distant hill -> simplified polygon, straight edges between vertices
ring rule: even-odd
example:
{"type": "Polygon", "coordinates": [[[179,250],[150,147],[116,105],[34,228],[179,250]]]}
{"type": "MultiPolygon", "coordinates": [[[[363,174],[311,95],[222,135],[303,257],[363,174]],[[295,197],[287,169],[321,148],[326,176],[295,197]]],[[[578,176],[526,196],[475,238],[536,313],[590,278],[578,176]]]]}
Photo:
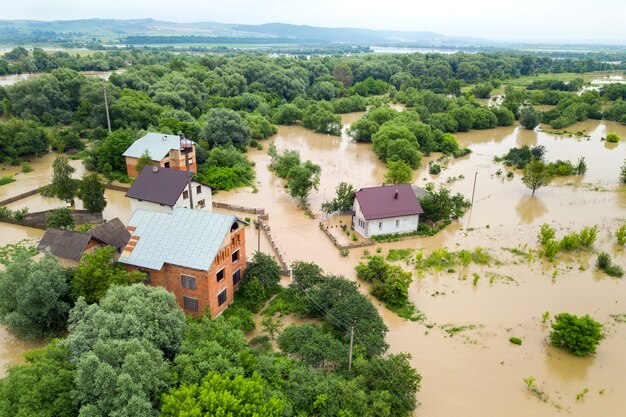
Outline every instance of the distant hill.
{"type": "Polygon", "coordinates": [[[56,38],[57,40],[70,39],[98,40],[102,42],[123,43],[127,36],[160,36],[192,36],[243,39],[247,38],[282,39],[291,39],[293,43],[317,41],[321,43],[338,43],[368,45],[385,45],[408,44],[426,46],[457,46],[484,45],[488,42],[479,39],[452,37],[430,32],[411,32],[374,30],[354,28],[328,28],[280,23],[271,23],[259,25],[228,24],[212,22],[178,23],[148,19],[121,20],[114,19],[86,19],[82,20],[52,21],[14,20],[0,20],[0,41],[6,42],[15,39],[23,40],[30,38],[34,41],[56,38]]]}

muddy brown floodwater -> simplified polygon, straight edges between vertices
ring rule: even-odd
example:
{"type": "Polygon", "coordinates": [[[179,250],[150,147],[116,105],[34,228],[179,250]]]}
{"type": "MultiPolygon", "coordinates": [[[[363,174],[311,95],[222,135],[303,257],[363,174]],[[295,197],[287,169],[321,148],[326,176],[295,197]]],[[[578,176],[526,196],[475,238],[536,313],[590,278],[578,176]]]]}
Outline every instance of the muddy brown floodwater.
{"type": "MultiPolygon", "coordinates": [[[[626,280],[609,278],[594,270],[595,254],[562,256],[556,265],[542,262],[536,255],[530,262],[501,248],[536,247],[536,234],[541,223],[551,223],[559,235],[597,224],[600,229],[595,249],[611,252],[615,262],[626,267],[624,252],[613,245],[612,232],[626,219],[626,188],[618,183],[619,168],[626,158],[626,143],[608,144],[600,140],[608,132],[615,132],[626,138],[626,127],[606,122],[586,121],[567,128],[585,133],[583,137],[568,137],[510,127],[456,134],[460,143],[474,151],[464,158],[438,160],[444,168],[438,176],[429,175],[427,163],[442,157],[436,154],[424,159],[421,169],[415,171],[414,182],[444,184],[470,198],[475,174],[477,179],[473,211],[435,236],[377,245],[367,248],[372,254],[378,247],[385,256],[390,248],[422,249],[427,255],[432,249],[446,246],[452,250],[482,246],[499,261],[491,266],[460,268],[450,272],[416,274],[409,291],[410,300],[427,316],[423,323],[405,321],[374,300],[389,329],[390,352],[411,352],[413,365],[423,377],[416,415],[431,417],[470,416],[618,416],[626,409],[626,363],[623,352],[626,341],[626,324],[615,321],[610,315],[626,314],[626,280]],[[494,162],[494,158],[522,144],[546,146],[548,160],[586,158],[588,170],[584,177],[562,177],[537,191],[534,198],[521,181],[521,172],[494,162]],[[588,314],[604,324],[606,339],[602,341],[595,356],[580,359],[546,344],[550,326],[540,319],[546,310],[552,315],[562,312],[588,314]],[[538,388],[547,395],[544,403],[527,390],[522,378],[534,376],[538,388]],[[523,339],[522,346],[514,346],[508,340],[512,335],[523,339]],[[576,395],[588,388],[585,397],[577,401],[576,395]],[[457,333],[445,331],[453,326],[462,329],[457,333]],[[481,278],[473,285],[473,273],[481,278]],[[513,178],[505,177],[511,169],[513,178]]],[[[322,202],[333,197],[335,187],[344,180],[358,188],[382,184],[387,167],[374,155],[369,144],[352,143],[345,134],[340,137],[318,134],[297,126],[280,126],[278,134],[263,143],[264,150],[249,150],[249,158],[256,164],[256,193],[250,188],[215,194],[214,201],[267,209],[272,234],[288,263],[299,260],[316,262],[329,272],[355,280],[354,268],[363,257],[365,249],[356,249],[344,258],[319,229],[319,221],[337,225],[350,217],[327,218],[319,211],[322,202]],[[270,142],[280,150],[294,149],[323,168],[319,189],[308,198],[316,219],[308,218],[286,191],[283,182],[268,170],[270,159],[266,152],[270,142]]],[[[0,187],[0,199],[50,182],[52,155],[34,162],[35,172],[17,175],[17,182],[0,187]]],[[[121,192],[107,191],[106,219],[118,216],[126,223],[130,215],[130,206],[121,192]]],[[[41,231],[0,224],[0,243],[40,236],[41,231]]],[[[10,208],[31,207],[31,211],[58,206],[59,201],[35,196],[12,204],[10,208]]],[[[19,359],[24,347],[0,345],[0,355],[10,351],[7,362],[19,359]]],[[[250,254],[257,246],[257,232],[250,226],[246,237],[250,254]]],[[[362,117],[362,112],[342,116],[345,127],[362,117]]],[[[261,249],[269,252],[269,242],[262,236],[261,249]]]]}
{"type": "MultiPolygon", "coordinates": [[[[451,189],[470,197],[474,176],[478,171],[474,206],[468,230],[469,214],[433,237],[377,245],[385,255],[390,248],[432,249],[445,246],[452,250],[482,246],[500,261],[494,266],[426,274],[411,285],[410,298],[427,317],[425,324],[406,321],[379,305],[380,312],[389,328],[388,340],[391,352],[411,352],[413,365],[423,377],[416,414],[429,417],[472,416],[557,416],[621,415],[626,406],[626,363],[622,352],[626,342],[626,324],[616,322],[610,315],[626,313],[626,291],[623,280],[607,278],[594,270],[595,255],[584,255],[551,265],[537,259],[528,262],[501,249],[525,246],[536,248],[536,233],[541,223],[554,224],[559,237],[567,231],[598,224],[600,230],[596,248],[609,251],[617,263],[625,266],[623,252],[613,246],[610,234],[626,216],[626,190],[618,181],[619,168],[626,157],[626,144],[609,145],[599,140],[610,131],[626,136],[625,126],[591,120],[569,127],[570,131],[583,131],[587,137],[568,137],[510,127],[457,134],[459,142],[474,152],[463,158],[440,161],[446,168],[437,176],[428,174],[427,163],[442,156],[425,157],[421,168],[415,172],[414,181],[421,186],[427,182],[448,183],[451,189]],[[506,178],[507,168],[493,161],[494,157],[522,144],[547,146],[547,160],[586,158],[588,170],[584,177],[562,177],[532,196],[521,180],[521,171],[513,170],[514,178],[506,178]],[[578,358],[548,345],[549,324],[542,324],[541,316],[544,311],[589,314],[604,324],[606,335],[594,357],[578,358]],[[548,396],[545,403],[528,392],[522,378],[534,376],[538,387],[548,396]],[[466,330],[450,337],[445,326],[468,326],[466,330]],[[508,340],[512,335],[523,339],[522,346],[514,346],[508,340]],[[482,276],[475,287],[472,283],[472,273],[482,276]],[[575,396],[586,388],[590,391],[579,401],[575,396]]],[[[386,168],[371,151],[371,145],[352,143],[345,134],[341,137],[317,134],[297,126],[281,126],[277,135],[264,143],[265,150],[248,152],[256,165],[258,193],[245,189],[215,195],[214,200],[268,209],[272,234],[289,262],[302,259],[320,264],[326,271],[355,279],[354,268],[365,251],[357,248],[344,258],[317,227],[320,221],[329,222],[320,211],[321,202],[332,197],[339,182],[348,181],[357,188],[382,184],[386,168]],[[319,189],[308,199],[316,218],[309,220],[285,190],[284,183],[268,170],[267,146],[272,141],[279,150],[294,149],[323,168],[319,189]]],[[[342,116],[346,126],[362,116],[362,112],[342,116]]]]}

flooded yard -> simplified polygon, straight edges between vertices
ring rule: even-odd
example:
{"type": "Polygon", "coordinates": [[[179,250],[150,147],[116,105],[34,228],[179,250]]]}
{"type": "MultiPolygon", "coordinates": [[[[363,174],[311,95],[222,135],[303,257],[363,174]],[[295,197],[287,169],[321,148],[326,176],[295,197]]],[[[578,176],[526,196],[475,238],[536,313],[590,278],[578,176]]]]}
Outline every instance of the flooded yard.
{"type": "MultiPolygon", "coordinates": [[[[390,352],[411,352],[413,365],[423,377],[416,415],[432,417],[469,416],[558,416],[619,415],[626,407],[626,363],[623,359],[623,348],[626,344],[626,324],[614,320],[611,315],[626,314],[626,289],[624,280],[610,278],[594,270],[595,254],[587,253],[563,257],[555,264],[543,262],[536,253],[531,261],[502,248],[537,247],[536,236],[540,225],[547,222],[557,228],[557,236],[598,224],[599,232],[595,249],[609,251],[616,263],[626,266],[623,250],[614,247],[612,233],[626,218],[626,188],[618,184],[619,169],[626,157],[626,143],[608,144],[600,140],[610,131],[626,137],[626,127],[608,122],[586,121],[568,128],[585,134],[572,137],[510,127],[456,134],[461,145],[472,148],[472,154],[458,159],[443,158],[438,153],[424,159],[421,168],[414,172],[414,182],[422,187],[428,182],[446,185],[470,198],[476,174],[476,193],[470,221],[469,213],[433,237],[411,239],[353,250],[344,258],[319,227],[319,221],[336,227],[349,221],[349,216],[326,218],[321,212],[321,203],[334,197],[335,187],[343,180],[358,188],[382,184],[387,169],[367,144],[352,143],[345,134],[340,137],[318,134],[298,126],[280,126],[277,136],[262,142],[264,150],[249,149],[249,157],[255,164],[257,193],[250,188],[215,194],[214,201],[267,209],[272,234],[289,263],[301,259],[318,263],[325,271],[355,280],[354,268],[367,250],[372,254],[379,247],[383,256],[393,247],[429,251],[444,246],[451,250],[485,248],[497,261],[488,266],[472,266],[447,272],[415,271],[409,299],[427,316],[424,322],[407,322],[380,305],[380,311],[389,329],[390,352]],[[493,161],[514,146],[545,145],[547,160],[586,158],[588,169],[584,177],[561,177],[534,195],[521,182],[521,172],[493,161]],[[271,162],[266,150],[271,142],[280,150],[293,149],[323,168],[319,188],[308,200],[316,218],[308,218],[268,167],[271,162]],[[551,316],[562,312],[589,314],[604,325],[606,336],[594,357],[578,358],[548,344],[549,323],[542,323],[542,314],[547,311],[551,316]],[[545,403],[529,393],[522,379],[532,375],[548,398],[545,403]],[[429,175],[427,163],[436,160],[444,167],[440,175],[429,175]],[[511,335],[523,339],[521,347],[509,343],[511,335]],[[575,396],[586,388],[589,392],[581,400],[575,396]],[[513,171],[513,178],[506,178],[507,171],[513,171]],[[473,274],[481,276],[474,285],[473,274]]],[[[49,183],[52,157],[48,156],[29,174],[18,174],[16,182],[0,188],[0,199],[49,183]]],[[[122,192],[107,190],[106,218],[120,217],[126,223],[130,216],[130,206],[122,192]]],[[[40,231],[0,223],[0,244],[41,235],[40,231]]],[[[0,358],[9,362],[20,359],[21,346],[0,332],[0,358]]],[[[9,205],[12,209],[28,205],[32,211],[59,206],[58,200],[34,196],[9,205]]],[[[249,255],[257,248],[257,232],[251,225],[246,232],[249,255]]],[[[363,113],[343,115],[345,126],[362,117],[363,113]]],[[[266,238],[261,236],[261,250],[270,251],[266,238]]]]}
{"type": "MultiPolygon", "coordinates": [[[[258,194],[245,189],[215,195],[215,201],[265,208],[269,213],[273,235],[289,261],[304,260],[319,263],[325,270],[355,279],[354,267],[365,253],[379,247],[384,256],[392,247],[431,250],[445,245],[451,250],[485,248],[498,260],[498,265],[453,272],[425,273],[410,286],[410,298],[427,317],[424,323],[405,321],[380,305],[380,310],[390,330],[388,337],[391,352],[411,352],[413,364],[424,377],[416,415],[449,417],[458,415],[513,416],[570,414],[574,416],[614,415],[626,407],[626,364],[621,353],[626,342],[626,324],[616,322],[610,315],[626,313],[625,281],[609,278],[594,270],[595,255],[585,254],[552,265],[535,258],[531,263],[502,249],[526,245],[535,249],[538,229],[543,222],[556,226],[557,235],[597,224],[600,230],[595,248],[609,251],[617,263],[624,264],[623,252],[614,247],[611,234],[626,217],[626,189],[618,183],[619,169],[626,157],[626,144],[609,145],[600,140],[609,131],[625,136],[625,126],[589,120],[570,127],[570,131],[585,131],[584,137],[568,137],[510,127],[456,134],[460,143],[474,151],[464,158],[441,161],[446,168],[438,176],[428,174],[427,161],[439,159],[440,154],[425,158],[421,168],[415,172],[414,181],[421,186],[427,182],[448,183],[451,189],[471,197],[474,175],[478,171],[475,201],[468,230],[469,214],[433,237],[407,240],[354,250],[344,258],[318,228],[318,221],[337,224],[337,219],[326,219],[320,211],[321,203],[331,198],[338,183],[345,180],[358,188],[382,184],[386,168],[365,144],[352,143],[348,138],[316,134],[297,126],[282,127],[272,140],[279,150],[294,149],[323,168],[319,189],[308,199],[316,218],[309,219],[285,190],[284,183],[267,169],[270,159],[265,149],[250,151],[250,157],[256,164],[258,194]],[[547,146],[546,160],[586,158],[588,170],[584,177],[561,177],[549,186],[538,190],[534,198],[521,181],[521,172],[494,162],[494,157],[523,144],[547,146]],[[544,311],[552,315],[564,312],[588,314],[604,324],[607,336],[594,357],[578,358],[548,344],[549,323],[541,323],[544,311]],[[532,375],[549,399],[544,403],[529,393],[522,379],[532,375]],[[523,338],[522,347],[510,344],[510,336],[523,338]],[[453,336],[445,330],[454,325],[464,330],[453,336]],[[590,392],[580,401],[575,396],[586,387],[590,392]],[[483,277],[476,285],[471,284],[473,272],[483,277]],[[513,178],[506,178],[506,171],[513,170],[513,178]]],[[[357,120],[362,114],[344,115],[344,125],[357,120]]]]}

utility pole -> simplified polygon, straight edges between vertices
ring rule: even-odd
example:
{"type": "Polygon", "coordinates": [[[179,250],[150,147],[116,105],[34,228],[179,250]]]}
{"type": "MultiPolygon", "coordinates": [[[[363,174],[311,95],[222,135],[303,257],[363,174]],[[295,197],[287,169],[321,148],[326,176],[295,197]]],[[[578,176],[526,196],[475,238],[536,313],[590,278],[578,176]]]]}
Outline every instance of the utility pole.
{"type": "Polygon", "coordinates": [[[111,133],[111,125],[109,113],[107,96],[106,85],[106,80],[103,79],[103,89],[105,106],[106,114],[108,129],[109,133],[111,133]]]}
{"type": "Polygon", "coordinates": [[[353,348],[354,328],[354,324],[352,324],[351,327],[350,341],[349,350],[349,359],[348,368],[349,372],[351,370],[353,353],[353,348]]]}
{"type": "Polygon", "coordinates": [[[260,219],[260,218],[257,218],[257,237],[258,239],[257,252],[260,252],[261,232],[262,223],[260,219]]]}
{"type": "Polygon", "coordinates": [[[471,201],[470,212],[468,218],[468,222],[466,228],[469,228],[469,224],[470,224],[473,207],[475,192],[477,177],[478,172],[476,170],[474,181],[472,195],[471,201]]]}
{"type": "MultiPolygon", "coordinates": [[[[189,161],[187,153],[189,141],[182,132],[179,132],[180,146],[180,151],[184,154],[187,178],[187,183],[190,202],[190,209],[194,209],[193,199],[192,192],[191,179],[189,165],[189,161]]],[[[191,145],[190,149],[193,149],[193,145],[191,145]]]]}

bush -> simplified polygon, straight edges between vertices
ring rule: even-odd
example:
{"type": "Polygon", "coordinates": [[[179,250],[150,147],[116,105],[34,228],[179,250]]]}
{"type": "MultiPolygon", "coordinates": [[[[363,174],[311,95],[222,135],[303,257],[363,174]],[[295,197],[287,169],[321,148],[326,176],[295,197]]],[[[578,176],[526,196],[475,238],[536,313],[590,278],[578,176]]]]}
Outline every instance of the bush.
{"type": "Polygon", "coordinates": [[[441,170],[441,166],[438,164],[432,164],[430,165],[429,166],[429,173],[432,175],[436,175],[440,174],[441,170]]]}
{"type": "Polygon", "coordinates": [[[75,221],[70,210],[66,208],[62,208],[53,210],[47,215],[46,220],[46,228],[65,229],[72,229],[75,225],[75,221]]]}
{"type": "Polygon", "coordinates": [[[623,277],[624,272],[621,266],[612,264],[612,260],[610,255],[605,252],[601,252],[598,256],[596,263],[597,267],[608,275],[614,277],[623,277]]]}
{"type": "Polygon", "coordinates": [[[8,175],[0,177],[0,186],[8,184],[16,181],[13,175],[8,175]]]}
{"type": "Polygon", "coordinates": [[[516,345],[521,345],[522,343],[522,339],[517,337],[512,337],[508,340],[512,343],[516,345]]]}
{"type": "Polygon", "coordinates": [[[558,347],[564,347],[570,352],[578,356],[584,356],[596,352],[597,345],[605,337],[602,333],[602,325],[587,315],[580,317],[567,313],[562,313],[555,316],[550,335],[550,340],[552,344],[558,347]]]}
{"type": "Polygon", "coordinates": [[[539,242],[540,240],[541,245],[545,245],[545,243],[555,238],[556,230],[547,224],[542,224],[540,227],[540,231],[538,236],[539,242]]]}
{"type": "Polygon", "coordinates": [[[552,239],[547,241],[546,241],[544,245],[543,246],[543,255],[549,260],[553,262],[560,249],[560,246],[558,242],[552,239]]]}
{"type": "Polygon", "coordinates": [[[617,240],[617,244],[623,247],[626,243],[626,224],[624,224],[615,232],[615,236],[617,240]]]}
{"type": "Polygon", "coordinates": [[[561,240],[559,244],[560,249],[564,251],[572,251],[578,249],[580,246],[580,239],[578,233],[571,233],[564,236],[561,240]]]}
{"type": "Polygon", "coordinates": [[[580,246],[587,248],[591,248],[595,241],[597,236],[598,229],[596,225],[592,227],[586,227],[582,229],[579,235],[580,246]]]}
{"type": "Polygon", "coordinates": [[[606,137],[606,141],[612,143],[617,143],[620,141],[620,137],[618,134],[612,133],[608,133],[606,137]]]}
{"type": "Polygon", "coordinates": [[[33,171],[34,169],[30,164],[26,162],[23,162],[19,165],[21,165],[21,169],[23,173],[28,173],[33,171]]]}

